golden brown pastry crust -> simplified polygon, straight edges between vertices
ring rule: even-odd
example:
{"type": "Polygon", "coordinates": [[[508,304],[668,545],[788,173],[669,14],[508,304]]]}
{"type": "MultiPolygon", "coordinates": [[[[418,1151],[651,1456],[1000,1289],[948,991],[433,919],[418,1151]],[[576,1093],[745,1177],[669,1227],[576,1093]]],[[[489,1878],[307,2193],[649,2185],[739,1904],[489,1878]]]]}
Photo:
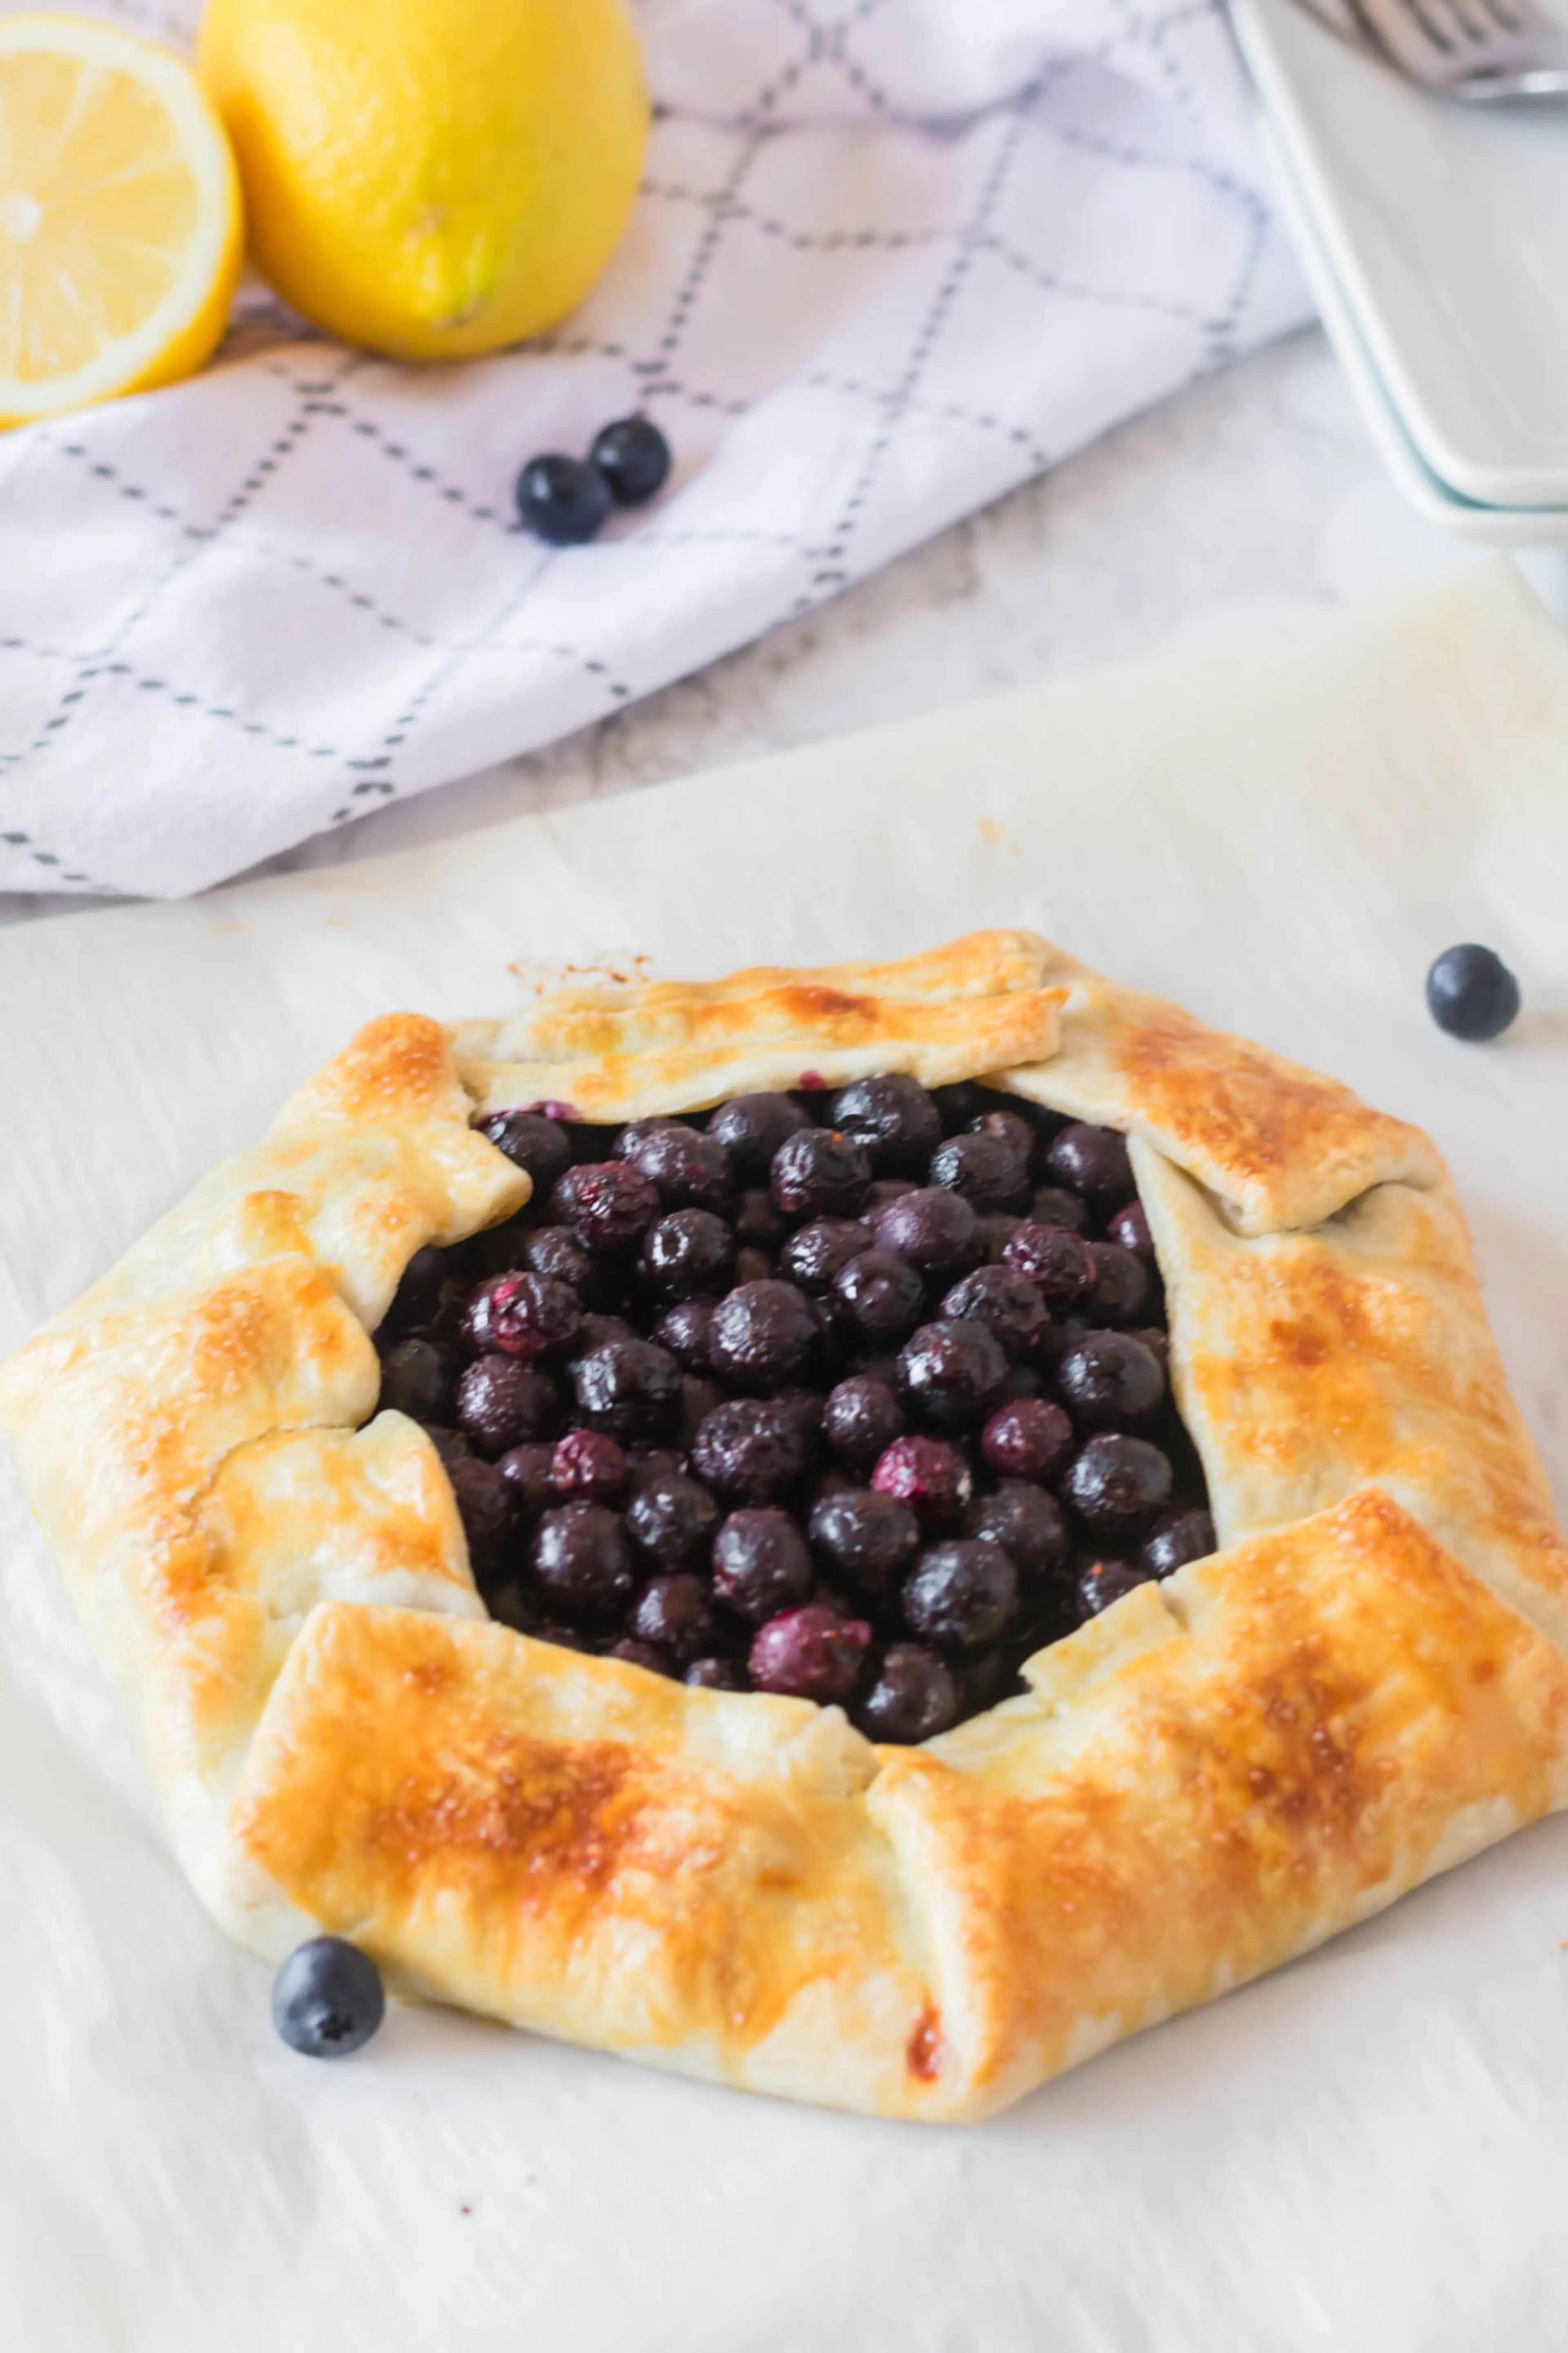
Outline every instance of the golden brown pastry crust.
{"type": "Polygon", "coordinates": [[[285,1107],[265,1144],[225,1165],[0,1372],[0,1420],[94,1646],[120,1684],[184,1861],[217,1917],[273,1957],[315,1923],[356,1936],[402,1985],[528,2026],[742,2085],[900,2116],[982,2116],[1110,2042],[1297,1954],[1568,1797],[1568,1559],[1487,1329],[1461,1219],[1430,1143],[1334,1084],[1092,974],[1030,934],[995,932],[893,965],[740,974],[715,984],[564,991],[510,1018],[441,1029],[414,1016],[375,1022],[285,1107]],[[422,1431],[375,1407],[374,1330],[407,1258],[511,1214],[528,1184],[468,1124],[476,1111],[546,1100],[601,1120],[698,1106],[746,1089],[841,1082],[882,1069],[935,1082],[980,1075],[1061,1111],[1127,1128],[1170,1297],[1173,1384],[1206,1471],[1223,1548],[1032,1660],[1029,1692],[917,1751],[873,1749],[831,1708],[687,1688],[522,1637],[487,1620],[472,1586],[448,1482],[422,1431]]]}

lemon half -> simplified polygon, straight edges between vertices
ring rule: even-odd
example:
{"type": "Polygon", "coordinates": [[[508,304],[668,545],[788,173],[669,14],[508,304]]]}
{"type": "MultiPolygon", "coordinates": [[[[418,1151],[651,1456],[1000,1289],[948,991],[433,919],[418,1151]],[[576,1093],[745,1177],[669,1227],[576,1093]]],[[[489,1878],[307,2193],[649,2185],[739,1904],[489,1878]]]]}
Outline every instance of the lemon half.
{"type": "Polygon", "coordinates": [[[44,417],[190,375],[208,354],[222,333],[244,247],[237,174],[221,123],[191,71],[171,52],[102,24],[43,14],[0,17],[0,425],[44,417]]]}
{"type": "Polygon", "coordinates": [[[637,192],[649,112],[637,38],[626,0],[210,0],[200,36],[199,67],[222,114],[240,164],[254,259],[271,286],[310,318],[345,340],[403,357],[449,358],[494,351],[553,323],[585,295],[622,235],[637,192]]]}

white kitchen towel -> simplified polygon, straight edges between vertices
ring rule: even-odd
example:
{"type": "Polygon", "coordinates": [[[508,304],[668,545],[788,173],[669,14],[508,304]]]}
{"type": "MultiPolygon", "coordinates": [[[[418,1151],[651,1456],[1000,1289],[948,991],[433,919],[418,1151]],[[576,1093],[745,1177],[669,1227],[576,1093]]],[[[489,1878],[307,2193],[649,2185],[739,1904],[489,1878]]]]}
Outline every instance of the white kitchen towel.
{"type": "MultiPolygon", "coordinates": [[[[1260,186],[1244,85],[1215,0],[642,0],[638,16],[658,110],[644,186],[627,237],[598,290],[558,332],[496,359],[447,368],[398,366],[316,336],[259,290],[245,298],[216,364],[190,384],[0,438],[0,889],[185,894],[300,839],[582,727],[816,603],[1152,401],[1299,320],[1306,299],[1260,186]],[[543,448],[583,449],[602,422],[640,407],[662,424],[677,455],[667,494],[585,548],[550,552],[518,529],[510,492],[521,463],[543,448]]],[[[187,38],[196,0],[110,0],[102,12],[167,38],[187,38]]]]}

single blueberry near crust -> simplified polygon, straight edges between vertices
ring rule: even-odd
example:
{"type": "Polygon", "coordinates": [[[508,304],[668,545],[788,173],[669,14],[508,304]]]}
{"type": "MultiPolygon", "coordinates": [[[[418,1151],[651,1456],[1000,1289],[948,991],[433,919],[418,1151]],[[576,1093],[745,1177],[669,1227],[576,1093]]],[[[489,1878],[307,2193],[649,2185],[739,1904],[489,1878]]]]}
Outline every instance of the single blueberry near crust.
{"type": "Polygon", "coordinates": [[[1107,1558],[1093,1562],[1080,1573],[1077,1585],[1077,1600],[1083,1619],[1098,1615],[1139,1586],[1152,1581],[1152,1572],[1128,1560],[1107,1558]]]}
{"type": "Polygon", "coordinates": [[[635,1601],[627,1620],[633,1638],[654,1646],[681,1667],[714,1651],[717,1630],[710,1590],[706,1579],[691,1572],[676,1572],[654,1577],[635,1601]]]}
{"type": "Polygon", "coordinates": [[[729,1286],[735,1261],[732,1229],[712,1210],[688,1206],[659,1219],[649,1228],[644,1241],[640,1268],[645,1282],[662,1299],[682,1300],[722,1293],[729,1286]]]}
{"type": "Polygon", "coordinates": [[[1115,1538],[1142,1535],[1167,1506],[1173,1483],[1169,1456],[1145,1440],[1120,1433],[1103,1433],[1090,1439],[1062,1476],[1059,1489],[1064,1501],[1096,1537],[1115,1538]]]}
{"type": "Polygon", "coordinates": [[[626,1163],[613,1161],[577,1164],[558,1181],[552,1195],[552,1208],[590,1250],[621,1258],[634,1252],[661,1209],[660,1195],[654,1180],[626,1163]]]}
{"type": "Polygon", "coordinates": [[[1014,1562],[997,1544],[975,1538],[942,1542],[923,1554],[905,1583],[902,1595],[903,1616],[912,1631],[942,1646],[967,1652],[984,1647],[1004,1632],[1018,1609],[1018,1577],[1014,1562]]]}
{"type": "Polygon", "coordinates": [[[1521,1000],[1518,980],[1493,950],[1474,943],[1452,946],[1438,956],[1430,968],[1426,982],[1426,1002],[1434,1020],[1448,1034],[1471,1042],[1488,1041],[1502,1033],[1518,1016],[1521,1000]]]}
{"type": "Polygon", "coordinates": [[[1146,1211],[1142,1202],[1135,1199],[1118,1210],[1108,1221],[1107,1235],[1110,1241],[1152,1262],[1155,1255],[1146,1211]]]}
{"type": "Polygon", "coordinates": [[[972,1203],[956,1191],[942,1186],[926,1186],[897,1198],[879,1212],[874,1224],[878,1247],[902,1257],[926,1272],[958,1274],[975,1263],[980,1253],[977,1214],[972,1203]]]}
{"type": "Polygon", "coordinates": [[[942,1140],[941,1116],[932,1096],[911,1077],[887,1074],[853,1082],[837,1093],[832,1106],[832,1124],[867,1149],[878,1176],[923,1175],[931,1153],[942,1140]]]}
{"type": "Polygon", "coordinates": [[[713,1547],[713,1591],[730,1609],[756,1624],[785,1609],[805,1601],[812,1590],[814,1577],[811,1556],[799,1525],[788,1513],[775,1507],[743,1508],[731,1514],[720,1529],[713,1547]]]}
{"type": "Polygon", "coordinates": [[[1028,1160],[1005,1138],[993,1134],[971,1133],[942,1142],[930,1160],[931,1183],[952,1189],[969,1200],[977,1212],[1007,1211],[1021,1212],[1028,1198],[1028,1160]]]}
{"type": "Polygon", "coordinates": [[[737,1190],[735,1168],[721,1141],[681,1124],[672,1123],[644,1135],[624,1157],[657,1185],[667,1208],[698,1208],[725,1214],[733,1209],[737,1190]]]}
{"type": "Polygon", "coordinates": [[[1082,1425],[1091,1430],[1142,1421],[1163,1402],[1167,1386],[1163,1368],[1145,1340],[1132,1333],[1094,1331],[1071,1343],[1058,1358],[1054,1376],[1057,1393],[1068,1411],[1082,1425]]]}
{"type": "Polygon", "coordinates": [[[1125,1135],[1114,1129],[1075,1122],[1064,1128],[1048,1145],[1045,1157],[1046,1171],[1054,1181],[1081,1195],[1093,1205],[1108,1211],[1136,1197],[1125,1135]]]}
{"type": "Polygon", "coordinates": [[[872,1639],[869,1624],[844,1618],[822,1604],[808,1604],[772,1618],[760,1628],[751,1648],[748,1666],[758,1690],[808,1699],[822,1704],[848,1701],[859,1679],[872,1639]]]}
{"type": "Polygon", "coordinates": [[[456,1395],[457,1419],[465,1436],[480,1454],[495,1457],[521,1444],[554,1437],[563,1418],[564,1407],[554,1383],[537,1368],[510,1356],[492,1354],[479,1357],[466,1368],[458,1385],[456,1395]]]}
{"type": "Polygon", "coordinates": [[[1007,1356],[1016,1362],[1029,1359],[1038,1345],[1049,1317],[1040,1289],[1014,1268],[1004,1263],[984,1265],[961,1280],[943,1297],[942,1311],[945,1318],[974,1320],[987,1325],[1007,1356]]]}
{"type": "Polygon", "coordinates": [[[959,1690],[951,1668],[937,1651],[921,1643],[894,1642],[883,1653],[873,1681],[855,1709],[857,1726],[873,1741],[910,1745],[921,1742],[949,1728],[957,1720],[960,1705],[959,1690]]]}
{"type": "Polygon", "coordinates": [[[551,1609],[577,1622],[600,1625],[612,1618],[634,1589],[633,1558],[619,1518],[602,1504],[573,1501],[545,1514],[536,1527],[529,1553],[533,1579],[551,1609]]]}
{"type": "Polygon", "coordinates": [[[547,453],[530,459],[519,474],[516,486],[516,506],[522,524],[537,537],[554,546],[581,544],[594,538],[610,513],[614,497],[609,483],[598,466],[561,453],[547,453]]]}
{"type": "Polygon", "coordinates": [[[479,1124],[480,1132],[515,1165],[527,1172],[532,1180],[535,1197],[543,1199],[571,1163],[572,1148],[565,1128],[559,1123],[534,1113],[520,1110],[503,1110],[483,1119],[479,1124]]]}
{"type": "Polygon", "coordinates": [[[743,1692],[749,1687],[745,1669],[736,1662],[719,1656],[697,1659],[686,1670],[683,1679],[688,1686],[731,1692],[743,1692]]]}
{"type": "Polygon", "coordinates": [[[811,1125],[808,1115],[789,1094],[759,1092],[730,1099],[714,1112],[705,1132],[726,1149],[742,1185],[757,1186],[766,1184],[774,1155],[787,1137],[811,1125]]]}
{"type": "Polygon", "coordinates": [[[852,1219],[863,1204],[872,1178],[868,1154],[849,1135],[831,1129],[804,1128],[784,1140],[773,1158],[770,1182],[774,1198],[784,1215],[803,1219],[831,1217],[852,1219]]]}
{"type": "Polygon", "coordinates": [[[1072,1544],[1066,1518],[1055,1498],[1039,1485],[1020,1479],[1004,1479],[992,1494],[977,1497],[970,1507],[963,1527],[967,1536],[1000,1546],[1024,1578],[1040,1578],[1065,1568],[1071,1556],[1072,1544]]]}
{"type": "Polygon", "coordinates": [[[1151,1303],[1152,1279],[1148,1261],[1112,1242],[1092,1242],[1088,1245],[1094,1268],[1093,1280],[1080,1301],[1081,1311],[1090,1321],[1118,1326],[1135,1326],[1146,1319],[1151,1303]]]}
{"type": "Polygon", "coordinates": [[[271,1997],[273,2022],[281,2039],[297,2052],[318,2058],[342,2057],[362,2047],[378,2029],[385,2013],[385,1996],[375,1963],[354,1945],[336,1936],[320,1936],[299,1946],[280,1966],[274,1979],[271,1997]]]}
{"type": "Polygon", "coordinates": [[[535,1272],[510,1272],[499,1274],[476,1289],[464,1319],[463,1338],[475,1353],[497,1352],[531,1362],[568,1354],[579,1325],[582,1313],[575,1294],[564,1282],[535,1272]]]}
{"type": "Polygon", "coordinates": [[[1208,1556],[1216,1549],[1216,1534],[1211,1514],[1205,1509],[1192,1508],[1165,1514],[1142,1544],[1138,1557],[1140,1566],[1157,1577],[1165,1577],[1194,1560],[1208,1556]]]}
{"type": "Polygon", "coordinates": [[[595,437],[589,450],[590,462],[601,474],[616,503],[628,507],[641,504],[652,499],[663,486],[670,471],[671,453],[663,432],[646,416],[637,414],[605,425],[595,437]]]}
{"type": "Polygon", "coordinates": [[[1021,1223],[1005,1247],[1003,1262],[1032,1282],[1047,1300],[1060,1307],[1078,1303],[1092,1285],[1096,1271],[1090,1247],[1079,1233],[1063,1225],[1047,1225],[1032,1220],[1021,1223]]]}
{"type": "Polygon", "coordinates": [[[656,1645],[635,1636],[622,1637],[609,1645],[603,1655],[637,1666],[647,1672],[672,1679],[676,1671],[668,1655],[656,1645]]]}

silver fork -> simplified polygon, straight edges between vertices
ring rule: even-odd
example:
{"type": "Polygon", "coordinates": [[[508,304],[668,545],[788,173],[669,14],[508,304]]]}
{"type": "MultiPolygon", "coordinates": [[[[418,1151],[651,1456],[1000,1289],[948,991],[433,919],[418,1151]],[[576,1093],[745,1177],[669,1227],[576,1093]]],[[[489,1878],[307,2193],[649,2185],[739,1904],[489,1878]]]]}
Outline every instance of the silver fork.
{"type": "Polygon", "coordinates": [[[1388,59],[1409,78],[1449,99],[1471,102],[1559,97],[1568,94],[1568,27],[1546,16],[1531,0],[1346,0],[1351,13],[1388,59]]]}

